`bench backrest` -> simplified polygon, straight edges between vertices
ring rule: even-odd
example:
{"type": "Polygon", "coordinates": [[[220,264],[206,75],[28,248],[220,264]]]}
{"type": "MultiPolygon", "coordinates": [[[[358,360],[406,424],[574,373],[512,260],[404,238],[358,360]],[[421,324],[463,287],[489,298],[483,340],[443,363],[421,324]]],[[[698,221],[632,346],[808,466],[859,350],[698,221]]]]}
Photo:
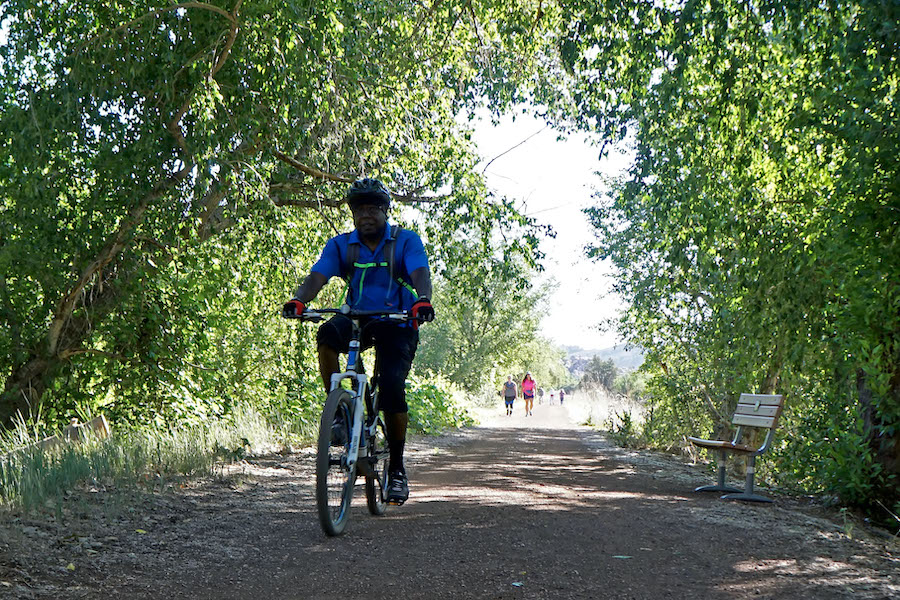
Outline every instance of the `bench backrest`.
{"type": "Polygon", "coordinates": [[[778,395],[741,394],[731,422],[738,426],[745,426],[774,429],[782,410],[783,404],[783,395],[778,395]]]}

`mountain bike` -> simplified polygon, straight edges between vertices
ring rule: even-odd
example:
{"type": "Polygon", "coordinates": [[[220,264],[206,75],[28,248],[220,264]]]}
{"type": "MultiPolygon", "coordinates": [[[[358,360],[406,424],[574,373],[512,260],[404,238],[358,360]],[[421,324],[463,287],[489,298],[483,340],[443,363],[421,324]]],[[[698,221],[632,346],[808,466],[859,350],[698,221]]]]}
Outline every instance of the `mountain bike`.
{"type": "Polygon", "coordinates": [[[384,422],[378,411],[378,372],[373,373],[371,383],[364,371],[361,355],[361,340],[365,326],[375,318],[404,322],[410,318],[406,312],[352,310],[346,304],[339,309],[309,309],[294,317],[306,322],[320,322],[329,314],[339,314],[348,317],[353,325],[345,372],[333,374],[321,418],[318,439],[316,465],[316,501],[320,523],[325,533],[330,536],[341,535],[347,525],[357,474],[362,473],[365,478],[365,490],[368,509],[373,516],[384,515],[387,505],[388,463],[389,455],[384,422]],[[341,385],[346,379],[350,383],[350,390],[341,385]]]}

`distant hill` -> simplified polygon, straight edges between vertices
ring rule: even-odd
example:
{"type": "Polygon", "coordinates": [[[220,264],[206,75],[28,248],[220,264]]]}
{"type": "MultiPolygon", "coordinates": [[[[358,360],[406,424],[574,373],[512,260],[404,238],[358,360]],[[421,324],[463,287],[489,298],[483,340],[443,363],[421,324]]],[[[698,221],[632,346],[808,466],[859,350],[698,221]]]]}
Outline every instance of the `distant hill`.
{"type": "Polygon", "coordinates": [[[636,369],[644,362],[644,355],[642,349],[636,347],[626,349],[624,344],[602,349],[586,349],[575,346],[562,346],[567,354],[566,365],[570,373],[579,377],[583,374],[586,365],[594,356],[598,356],[603,360],[611,359],[620,371],[631,371],[636,369]]]}

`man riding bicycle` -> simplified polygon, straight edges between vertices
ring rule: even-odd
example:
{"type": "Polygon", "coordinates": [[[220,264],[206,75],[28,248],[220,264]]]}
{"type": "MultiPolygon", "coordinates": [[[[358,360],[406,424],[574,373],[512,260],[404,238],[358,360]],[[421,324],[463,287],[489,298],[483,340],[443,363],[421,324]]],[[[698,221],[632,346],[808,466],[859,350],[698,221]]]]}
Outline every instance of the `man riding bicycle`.
{"type": "MultiPolygon", "coordinates": [[[[387,502],[402,505],[408,498],[408,484],[403,458],[408,420],[408,407],[405,396],[405,382],[417,348],[419,321],[433,321],[435,313],[430,301],[432,287],[428,262],[421,239],[415,232],[388,225],[387,216],[392,194],[378,179],[365,178],[355,181],[344,196],[351,211],[356,230],[330,238],[320,257],[283,310],[285,316],[301,315],[331,277],[340,276],[348,282],[346,302],[353,309],[408,311],[412,319],[405,323],[376,319],[366,324],[362,341],[363,350],[375,346],[380,407],[383,411],[390,457],[387,502]]],[[[347,352],[352,330],[351,320],[341,314],[320,325],[317,334],[320,374],[328,394],[332,374],[340,371],[339,354],[347,352]]]]}

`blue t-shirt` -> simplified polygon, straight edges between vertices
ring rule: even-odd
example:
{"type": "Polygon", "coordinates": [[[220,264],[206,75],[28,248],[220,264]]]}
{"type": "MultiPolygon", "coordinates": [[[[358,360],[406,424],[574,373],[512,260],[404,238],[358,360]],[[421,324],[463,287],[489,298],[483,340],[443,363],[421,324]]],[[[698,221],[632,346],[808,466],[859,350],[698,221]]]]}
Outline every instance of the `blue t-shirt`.
{"type": "MultiPolygon", "coordinates": [[[[374,266],[367,268],[356,268],[348,290],[346,302],[349,306],[361,310],[409,310],[417,297],[396,279],[399,278],[410,283],[409,274],[422,267],[428,267],[428,262],[422,241],[416,233],[405,229],[398,229],[394,250],[394,276],[392,280],[388,266],[374,266]]],[[[350,244],[359,244],[358,264],[386,263],[388,258],[384,256],[385,243],[390,239],[391,224],[386,224],[384,234],[374,252],[361,242],[357,230],[331,238],[326,244],[320,257],[311,270],[320,273],[328,279],[342,276],[349,270],[347,264],[348,248],[350,244]]]]}

